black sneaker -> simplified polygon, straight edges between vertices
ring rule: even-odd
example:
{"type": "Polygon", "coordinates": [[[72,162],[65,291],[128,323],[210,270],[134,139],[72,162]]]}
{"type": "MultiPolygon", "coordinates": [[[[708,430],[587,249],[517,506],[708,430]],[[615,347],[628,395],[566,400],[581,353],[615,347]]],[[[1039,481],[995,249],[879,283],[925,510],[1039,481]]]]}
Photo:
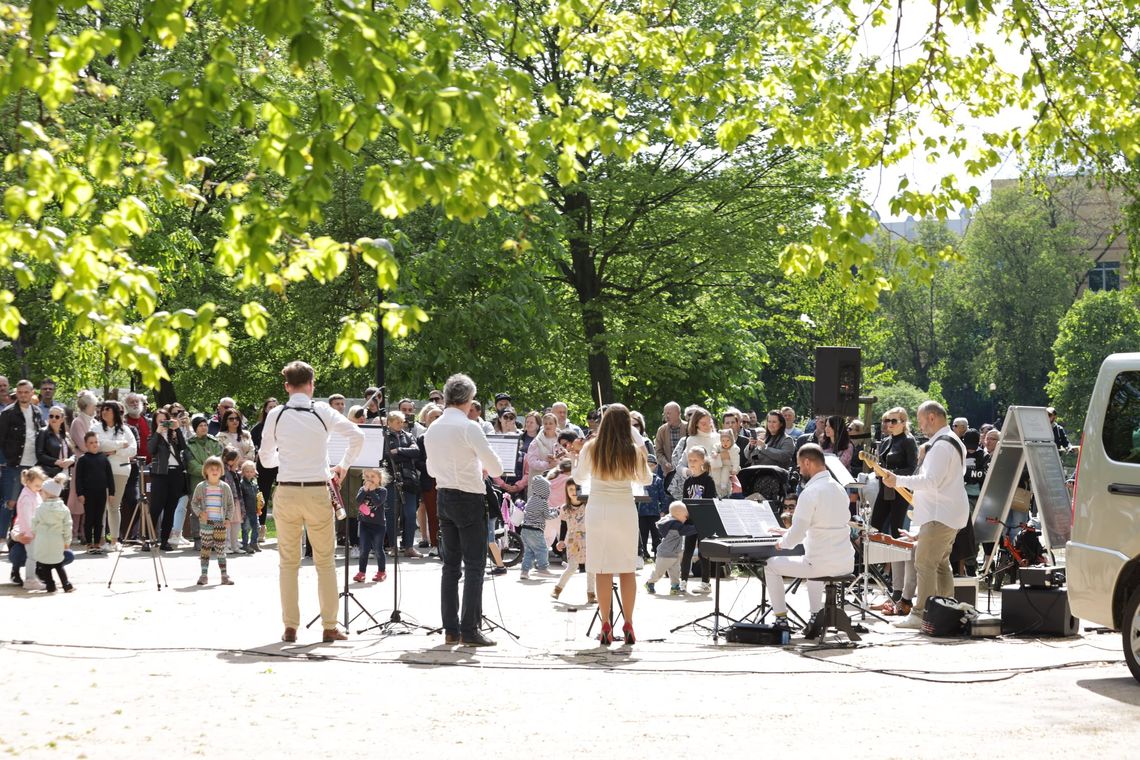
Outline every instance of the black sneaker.
{"type": "Polygon", "coordinates": [[[426,540],[421,540],[418,544],[418,548],[423,549],[430,548],[430,543],[426,540]]]}
{"type": "Polygon", "coordinates": [[[164,542],[160,544],[159,548],[161,551],[168,552],[174,551],[173,547],[167,542],[164,542]]]}
{"type": "Polygon", "coordinates": [[[21,587],[23,586],[23,582],[22,578],[18,569],[14,569],[11,571],[10,578],[11,582],[16,585],[21,587]]]}
{"type": "Polygon", "coordinates": [[[507,567],[495,567],[491,569],[490,574],[493,575],[503,575],[507,573],[507,567]]]}

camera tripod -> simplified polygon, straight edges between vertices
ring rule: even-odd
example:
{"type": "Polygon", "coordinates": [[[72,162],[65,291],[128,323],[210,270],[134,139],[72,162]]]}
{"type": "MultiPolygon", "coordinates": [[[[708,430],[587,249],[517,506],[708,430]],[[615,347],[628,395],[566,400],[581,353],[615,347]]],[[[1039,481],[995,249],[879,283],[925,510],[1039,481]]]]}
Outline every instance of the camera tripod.
{"type": "MultiPolygon", "coordinates": [[[[159,537],[150,514],[145,465],[145,457],[136,457],[139,475],[139,495],[132,515],[123,531],[123,535],[129,535],[135,520],[139,521],[139,533],[142,544],[140,549],[150,553],[155,576],[156,588],[159,590],[168,585],[159,548],[159,537]]],[[[107,585],[111,588],[118,565],[124,550],[121,543],[107,585]]]]}
{"type": "MultiPolygon", "coordinates": [[[[362,615],[367,616],[375,625],[381,625],[376,619],[358,599],[349,588],[351,556],[351,545],[348,527],[348,517],[340,521],[344,527],[344,574],[343,589],[337,597],[344,600],[344,618],[342,624],[346,632],[349,630],[350,624],[362,615]],[[349,601],[356,605],[359,609],[355,616],[349,617],[349,601]]],[[[329,492],[335,494],[338,505],[343,509],[339,491],[340,483],[334,479],[329,492]]],[[[320,613],[309,621],[305,627],[309,628],[321,618],[320,613]]]]}

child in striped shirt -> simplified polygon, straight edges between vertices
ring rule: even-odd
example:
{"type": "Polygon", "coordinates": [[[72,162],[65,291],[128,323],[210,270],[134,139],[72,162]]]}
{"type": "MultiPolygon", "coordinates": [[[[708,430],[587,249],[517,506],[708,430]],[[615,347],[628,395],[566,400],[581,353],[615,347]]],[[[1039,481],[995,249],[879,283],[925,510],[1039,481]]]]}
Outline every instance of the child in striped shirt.
{"type": "Polygon", "coordinates": [[[205,479],[196,487],[190,503],[191,511],[198,517],[200,524],[201,552],[200,556],[201,574],[196,585],[205,585],[211,552],[216,554],[221,576],[221,585],[234,585],[227,572],[226,550],[227,528],[236,521],[236,509],[234,495],[228,485],[222,481],[224,470],[222,460],[214,455],[206,459],[202,469],[205,479]]]}
{"type": "Polygon", "coordinates": [[[531,566],[537,566],[536,574],[544,576],[554,575],[549,569],[549,555],[545,535],[546,520],[558,516],[558,510],[550,506],[549,499],[551,492],[550,483],[544,475],[533,475],[530,480],[524,518],[520,533],[524,549],[522,563],[521,580],[528,580],[531,566]]]}

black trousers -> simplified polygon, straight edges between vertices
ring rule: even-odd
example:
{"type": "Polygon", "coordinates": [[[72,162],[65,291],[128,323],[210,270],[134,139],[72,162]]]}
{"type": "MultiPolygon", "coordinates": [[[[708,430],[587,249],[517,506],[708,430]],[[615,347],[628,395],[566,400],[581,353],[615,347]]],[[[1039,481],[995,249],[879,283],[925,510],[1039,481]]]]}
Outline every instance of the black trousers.
{"type": "Polygon", "coordinates": [[[897,538],[906,516],[908,504],[903,498],[896,493],[893,500],[885,500],[881,492],[873,507],[870,522],[872,527],[884,533],[884,526],[889,527],[890,536],[897,538]]]}
{"type": "Polygon", "coordinates": [[[178,501],[186,492],[186,480],[184,472],[180,469],[172,469],[165,475],[150,475],[150,487],[149,502],[150,514],[161,543],[168,543],[173,527],[174,515],[178,501]]]}
{"type": "MultiPolygon", "coordinates": [[[[687,536],[686,535],[683,552],[681,570],[681,577],[682,581],[687,581],[689,577],[692,563],[692,558],[698,542],[698,538],[696,534],[687,536]]],[[[701,576],[702,582],[708,583],[710,579],[710,561],[703,557],[700,558],[701,576]]]]}
{"type": "Polygon", "coordinates": [[[259,461],[256,463],[257,469],[257,478],[258,488],[263,498],[264,504],[264,508],[259,516],[260,525],[265,525],[271,504],[271,497],[273,488],[277,481],[279,468],[264,468],[259,461]]]}
{"type": "Polygon", "coordinates": [[[644,558],[648,558],[647,546],[651,540],[654,554],[656,554],[657,548],[661,540],[661,537],[657,527],[657,522],[661,516],[647,515],[639,515],[638,519],[639,523],[639,553],[644,558]]]}

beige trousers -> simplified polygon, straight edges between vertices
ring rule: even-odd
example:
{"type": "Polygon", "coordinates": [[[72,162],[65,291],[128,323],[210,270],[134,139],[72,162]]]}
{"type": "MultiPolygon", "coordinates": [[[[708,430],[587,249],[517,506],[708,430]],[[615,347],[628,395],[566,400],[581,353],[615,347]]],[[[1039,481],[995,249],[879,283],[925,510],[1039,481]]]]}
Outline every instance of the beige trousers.
{"type": "Polygon", "coordinates": [[[274,498],[273,512],[278,536],[279,580],[283,622],[286,627],[298,628],[300,621],[298,594],[298,574],[301,560],[302,530],[307,532],[317,573],[318,596],[323,628],[329,630],[337,627],[338,591],[335,570],[335,544],[334,517],[327,488],[324,484],[317,486],[277,486],[274,498]]]}
{"type": "Polygon", "coordinates": [[[953,576],[949,561],[951,550],[958,530],[936,521],[922,524],[916,541],[914,562],[917,578],[917,592],[913,611],[920,614],[924,611],[927,598],[931,596],[954,597],[953,576]]]}

